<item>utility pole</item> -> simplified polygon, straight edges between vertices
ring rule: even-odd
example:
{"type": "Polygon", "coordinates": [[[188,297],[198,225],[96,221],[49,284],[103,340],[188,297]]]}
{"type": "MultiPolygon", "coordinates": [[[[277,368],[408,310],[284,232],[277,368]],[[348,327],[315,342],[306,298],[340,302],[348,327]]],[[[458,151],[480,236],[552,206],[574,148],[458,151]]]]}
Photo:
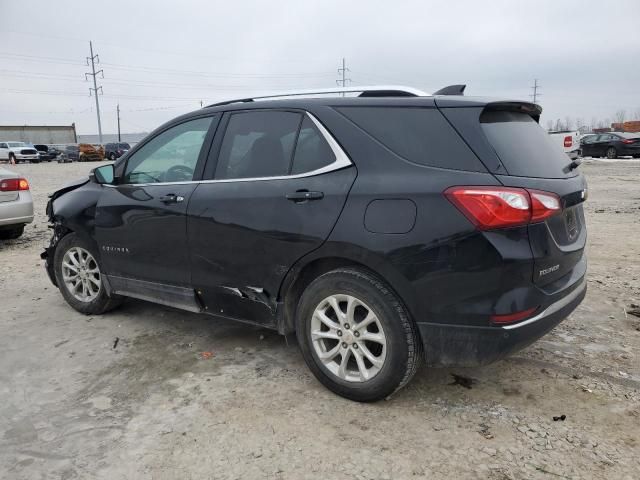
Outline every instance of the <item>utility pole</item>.
{"type": "Polygon", "coordinates": [[[93,88],[89,88],[90,96],[93,94],[95,97],[98,126],[99,139],[99,143],[102,143],[102,133],[98,92],[102,93],[102,86],[97,87],[96,76],[100,73],[104,79],[103,69],[96,72],[95,68],[95,64],[99,63],[99,59],[98,54],[94,55],[92,46],[92,42],[90,40],[90,55],[92,56],[86,58],[87,62],[87,66],[91,66],[92,70],[90,73],[85,73],[85,81],[89,75],[93,77],[93,88]]]}
{"type": "Polygon", "coordinates": [[[532,97],[533,103],[537,103],[538,96],[539,97],[543,95],[537,92],[539,91],[540,86],[538,83],[538,79],[534,79],[534,85],[531,87],[534,93],[529,96],[532,97]]]}
{"type": "MultiPolygon", "coordinates": [[[[344,56],[342,59],[342,68],[338,68],[338,73],[341,77],[341,79],[336,80],[336,84],[345,88],[348,82],[350,83],[352,79],[346,78],[346,73],[351,71],[346,67],[346,62],[344,56]]],[[[342,92],[342,96],[344,97],[346,92],[342,92]]]]}
{"type": "Polygon", "coordinates": [[[117,105],[117,124],[118,138],[118,142],[121,142],[120,122],[120,115],[119,102],[117,105]]]}

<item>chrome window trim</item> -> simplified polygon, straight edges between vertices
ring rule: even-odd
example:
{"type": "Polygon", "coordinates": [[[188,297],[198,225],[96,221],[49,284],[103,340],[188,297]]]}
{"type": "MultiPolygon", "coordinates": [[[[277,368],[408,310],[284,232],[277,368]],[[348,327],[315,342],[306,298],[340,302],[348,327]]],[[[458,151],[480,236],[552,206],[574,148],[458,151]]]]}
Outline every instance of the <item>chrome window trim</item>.
{"type": "Polygon", "coordinates": [[[108,187],[117,187],[125,185],[143,187],[165,185],[178,185],[195,184],[218,183],[246,182],[255,181],[280,180],[304,178],[319,175],[341,169],[352,165],[353,164],[347,155],[330,133],[315,116],[310,113],[305,111],[305,115],[313,122],[329,145],[335,156],[334,162],[321,168],[300,174],[277,176],[227,179],[193,180],[189,181],[171,182],[137,183],[130,183],[114,185],[112,184],[103,184],[108,187]]]}

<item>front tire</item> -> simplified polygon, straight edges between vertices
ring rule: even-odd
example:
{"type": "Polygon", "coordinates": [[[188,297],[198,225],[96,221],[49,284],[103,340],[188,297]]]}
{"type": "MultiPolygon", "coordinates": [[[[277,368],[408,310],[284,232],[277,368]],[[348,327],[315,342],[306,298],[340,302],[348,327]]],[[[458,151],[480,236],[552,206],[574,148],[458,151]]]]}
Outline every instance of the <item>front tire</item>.
{"type": "Polygon", "coordinates": [[[117,159],[116,155],[115,153],[111,153],[109,156],[109,160],[114,161],[117,159]]]}
{"type": "Polygon", "coordinates": [[[616,159],[617,157],[617,152],[615,148],[613,147],[609,147],[606,152],[606,157],[609,159],[616,159]]]}
{"type": "Polygon", "coordinates": [[[109,296],[106,290],[99,264],[99,257],[96,253],[94,247],[87,241],[74,233],[70,233],[61,239],[56,248],[54,259],[54,269],[58,286],[67,303],[76,310],[86,315],[102,314],[119,306],[122,301],[122,296],[109,296]]]}
{"type": "Polygon", "coordinates": [[[20,225],[20,226],[15,228],[7,229],[0,230],[0,239],[5,240],[11,240],[19,238],[24,232],[24,225],[20,225]]]}
{"type": "Polygon", "coordinates": [[[366,270],[355,268],[346,268],[328,272],[315,279],[305,290],[299,302],[296,317],[296,329],[298,341],[304,358],[311,371],[322,384],[335,393],[349,399],[362,402],[371,402],[386,398],[408,383],[415,373],[421,358],[422,346],[417,329],[400,300],[384,282],[366,270]]]}

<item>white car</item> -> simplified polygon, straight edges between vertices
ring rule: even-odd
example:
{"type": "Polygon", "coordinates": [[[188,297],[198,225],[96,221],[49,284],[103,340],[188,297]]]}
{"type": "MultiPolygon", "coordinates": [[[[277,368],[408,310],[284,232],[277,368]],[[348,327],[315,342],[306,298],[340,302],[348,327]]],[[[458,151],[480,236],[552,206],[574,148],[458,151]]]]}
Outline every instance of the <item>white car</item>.
{"type": "Polygon", "coordinates": [[[28,160],[39,160],[39,155],[37,150],[31,145],[24,143],[26,142],[12,141],[0,141],[0,160],[7,160],[11,163],[17,163],[28,160]]]}
{"type": "Polygon", "coordinates": [[[0,239],[14,239],[21,236],[24,230],[25,225],[32,222],[34,217],[33,208],[33,203],[28,181],[12,171],[0,167],[0,239]]]}

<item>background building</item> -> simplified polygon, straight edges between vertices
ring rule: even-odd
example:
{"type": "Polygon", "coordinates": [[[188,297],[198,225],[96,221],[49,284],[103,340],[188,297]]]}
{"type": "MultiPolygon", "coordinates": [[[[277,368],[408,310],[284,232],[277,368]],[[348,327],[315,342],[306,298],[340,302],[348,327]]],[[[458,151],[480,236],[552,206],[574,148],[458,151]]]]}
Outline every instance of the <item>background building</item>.
{"type": "Polygon", "coordinates": [[[44,126],[34,125],[12,126],[0,126],[0,139],[7,141],[21,141],[36,144],[56,144],[77,143],[77,137],[75,123],[68,126],[44,126]]]}

